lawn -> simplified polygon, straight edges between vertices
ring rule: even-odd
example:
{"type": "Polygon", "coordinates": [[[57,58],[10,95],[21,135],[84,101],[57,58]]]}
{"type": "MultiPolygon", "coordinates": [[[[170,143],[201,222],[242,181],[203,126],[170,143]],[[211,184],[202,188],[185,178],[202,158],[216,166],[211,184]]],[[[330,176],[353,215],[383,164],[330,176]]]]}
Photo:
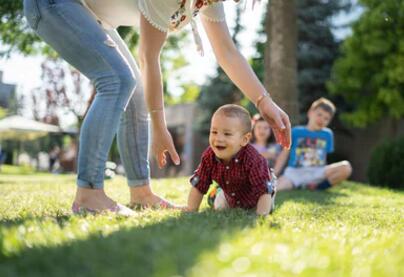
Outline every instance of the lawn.
{"type": "MultiPolygon", "coordinates": [[[[254,213],[237,210],[222,212],[213,212],[204,205],[199,213],[187,214],[176,211],[164,211],[148,210],[138,212],[136,216],[128,219],[108,215],[90,216],[72,216],[70,210],[75,188],[73,175],[30,174],[18,175],[0,173],[0,276],[186,276],[342,276],[404,276],[404,192],[371,187],[363,184],[347,182],[337,188],[324,192],[297,191],[279,194],[277,200],[277,208],[274,214],[264,219],[255,217],[254,213]]],[[[154,191],[176,203],[185,203],[188,190],[187,178],[153,180],[154,191]]],[[[106,182],[106,192],[123,203],[128,203],[128,193],[124,178],[118,177],[106,182]]]]}

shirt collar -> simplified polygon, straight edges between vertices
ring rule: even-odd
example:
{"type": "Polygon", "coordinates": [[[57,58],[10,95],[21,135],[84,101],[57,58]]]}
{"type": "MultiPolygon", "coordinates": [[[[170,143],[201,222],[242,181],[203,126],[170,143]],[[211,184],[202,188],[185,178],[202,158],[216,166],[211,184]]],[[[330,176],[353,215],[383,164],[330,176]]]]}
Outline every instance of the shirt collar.
{"type": "MultiPolygon", "coordinates": [[[[239,163],[245,152],[245,150],[247,146],[244,146],[233,156],[231,160],[228,164],[229,165],[235,163],[239,163]]],[[[224,164],[222,160],[220,159],[215,155],[214,154],[214,159],[219,163],[224,164]]]]}

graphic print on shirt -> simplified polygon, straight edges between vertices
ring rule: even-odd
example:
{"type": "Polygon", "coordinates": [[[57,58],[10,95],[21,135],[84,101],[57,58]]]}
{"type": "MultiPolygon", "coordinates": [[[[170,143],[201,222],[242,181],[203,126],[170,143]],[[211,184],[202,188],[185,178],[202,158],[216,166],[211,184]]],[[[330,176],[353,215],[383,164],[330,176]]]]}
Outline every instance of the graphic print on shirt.
{"type": "Polygon", "coordinates": [[[324,166],[326,163],[326,140],[319,138],[306,138],[302,137],[297,139],[296,152],[296,167],[324,166]]]}

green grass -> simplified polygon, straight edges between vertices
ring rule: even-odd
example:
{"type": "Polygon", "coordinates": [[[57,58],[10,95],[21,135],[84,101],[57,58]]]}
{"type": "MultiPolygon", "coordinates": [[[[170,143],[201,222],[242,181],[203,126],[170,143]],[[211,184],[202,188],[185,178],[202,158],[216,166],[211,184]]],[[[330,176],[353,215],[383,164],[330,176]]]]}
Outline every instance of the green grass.
{"type": "MultiPolygon", "coordinates": [[[[0,174],[0,276],[196,276],[352,276],[404,276],[404,193],[349,182],[327,192],[298,191],[278,194],[276,213],[265,219],[255,217],[254,213],[237,210],[222,212],[213,212],[204,205],[200,213],[186,214],[176,211],[141,211],[134,217],[128,219],[107,215],[79,217],[70,215],[70,207],[74,194],[74,175],[24,175],[0,174]]],[[[185,203],[189,187],[186,178],[153,180],[153,190],[176,203],[185,203]]],[[[118,177],[106,182],[106,192],[123,203],[128,203],[128,192],[123,178],[118,177]]]]}
{"type": "MultiPolygon", "coordinates": [[[[2,165],[0,170],[0,174],[5,175],[24,175],[35,174],[35,169],[29,166],[18,166],[6,165],[2,165]]],[[[36,173],[36,174],[40,174],[41,173],[36,173]]]]}

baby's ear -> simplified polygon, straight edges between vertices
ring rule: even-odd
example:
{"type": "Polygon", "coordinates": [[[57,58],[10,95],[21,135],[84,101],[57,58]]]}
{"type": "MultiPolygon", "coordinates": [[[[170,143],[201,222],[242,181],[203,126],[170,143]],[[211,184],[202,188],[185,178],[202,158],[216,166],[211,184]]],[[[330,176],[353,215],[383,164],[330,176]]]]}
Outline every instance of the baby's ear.
{"type": "Polygon", "coordinates": [[[248,133],[244,134],[242,142],[242,145],[243,147],[247,145],[250,141],[252,137],[252,133],[250,132],[246,132],[248,133]]]}

